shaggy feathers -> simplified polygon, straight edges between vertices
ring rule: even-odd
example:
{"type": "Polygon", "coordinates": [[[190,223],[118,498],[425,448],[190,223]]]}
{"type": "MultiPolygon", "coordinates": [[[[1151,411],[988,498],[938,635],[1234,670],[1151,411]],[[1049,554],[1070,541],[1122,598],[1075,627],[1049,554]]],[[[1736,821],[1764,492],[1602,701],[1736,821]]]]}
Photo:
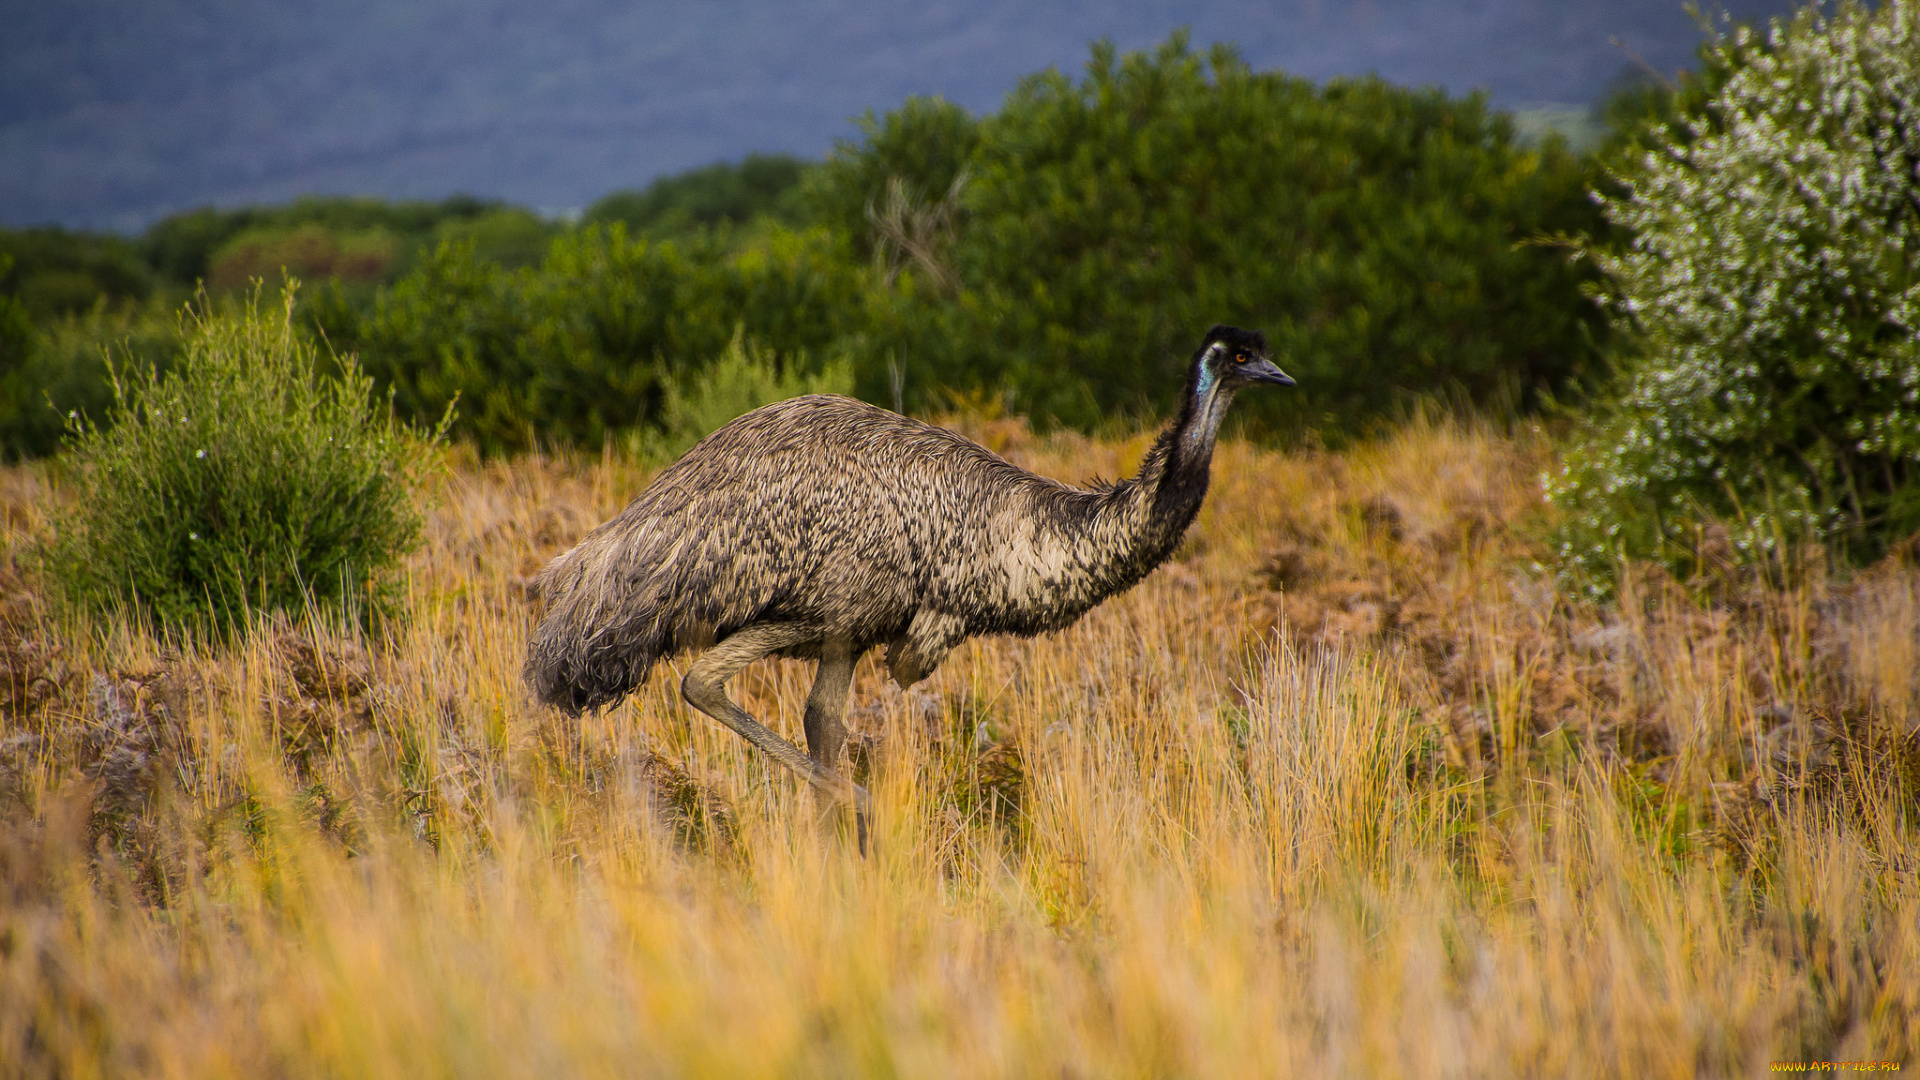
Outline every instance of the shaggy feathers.
{"type": "MultiPolygon", "coordinates": [[[[721,427],[658,476],[627,508],[546,567],[537,586],[549,609],[532,642],[527,674],[539,699],[574,711],[614,701],[641,683],[659,658],[713,643],[748,625],[778,622],[806,627],[817,640],[851,640],[854,656],[884,643],[892,676],[904,686],[924,677],[964,638],[993,632],[1029,635],[1066,626],[1102,599],[1139,581],[1172,552],[1204,498],[1214,435],[1233,390],[1207,371],[1214,343],[1265,353],[1259,335],[1217,326],[1196,356],[1179,416],[1150,450],[1137,477],[1097,490],[1080,490],[1028,472],[954,433],[844,397],[813,395],[766,406],[721,427]]],[[[785,655],[812,656],[818,644],[801,644],[785,655]]]]}

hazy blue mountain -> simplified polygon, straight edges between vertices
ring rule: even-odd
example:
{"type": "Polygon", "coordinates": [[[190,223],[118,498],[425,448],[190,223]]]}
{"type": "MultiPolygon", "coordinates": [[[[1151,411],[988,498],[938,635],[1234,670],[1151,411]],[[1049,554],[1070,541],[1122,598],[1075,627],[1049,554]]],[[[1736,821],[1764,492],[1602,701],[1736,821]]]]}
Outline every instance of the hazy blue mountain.
{"type": "MultiPolygon", "coordinates": [[[[189,206],[283,200],[307,192],[435,198],[461,191],[554,209],[582,206],[609,190],[758,149],[816,156],[853,131],[850,116],[893,106],[909,94],[940,94],[976,110],[992,109],[1022,75],[1050,66],[1077,71],[1095,37],[1139,49],[1186,24],[1198,45],[1231,40],[1253,65],[1317,77],[1374,72],[1398,82],[1490,91],[1498,105],[1516,108],[1588,103],[1626,63],[1612,36],[1664,71],[1687,64],[1699,34],[1676,0],[1230,0],[887,2],[876,0],[725,0],[677,4],[640,0],[0,0],[0,223],[130,228],[189,206]]],[[[1784,11],[1786,0],[1744,0],[1726,5],[1742,17],[1784,11]]]]}

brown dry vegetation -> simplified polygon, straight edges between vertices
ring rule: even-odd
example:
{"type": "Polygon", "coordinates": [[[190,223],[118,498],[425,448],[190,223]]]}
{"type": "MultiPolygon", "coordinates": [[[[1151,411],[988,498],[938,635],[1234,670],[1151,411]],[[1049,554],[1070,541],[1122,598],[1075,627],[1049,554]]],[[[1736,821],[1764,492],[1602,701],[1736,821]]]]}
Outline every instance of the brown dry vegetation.
{"type": "MultiPolygon", "coordinates": [[[[127,625],[85,629],[51,622],[19,571],[4,576],[0,753],[0,1064],[23,1076],[1180,1075],[1548,1076],[1756,1074],[1777,1058],[1912,1060],[1920,1044],[1920,845],[1912,835],[1920,780],[1920,573],[1902,564],[1771,588],[1705,551],[1696,581],[1633,573],[1617,606],[1574,603],[1536,566],[1543,443],[1428,422],[1343,454],[1283,454],[1226,443],[1202,519],[1174,562],[1057,637],[966,645],[926,685],[901,693],[868,660],[855,683],[855,760],[876,798],[873,854],[820,833],[808,791],[677,699],[671,664],[626,704],[576,723],[531,707],[519,682],[528,574],[637,490],[645,475],[624,461],[450,461],[425,546],[412,561],[408,619],[371,643],[320,625],[266,625],[228,649],[168,650],[127,625]]],[[[1127,472],[1148,440],[1038,439],[1006,420],[966,425],[1020,463],[1070,479],[1127,472]]],[[[794,736],[811,670],[784,661],[747,672],[737,687],[748,708],[794,736]]],[[[49,498],[41,472],[0,474],[0,505],[16,555],[49,498]]]]}

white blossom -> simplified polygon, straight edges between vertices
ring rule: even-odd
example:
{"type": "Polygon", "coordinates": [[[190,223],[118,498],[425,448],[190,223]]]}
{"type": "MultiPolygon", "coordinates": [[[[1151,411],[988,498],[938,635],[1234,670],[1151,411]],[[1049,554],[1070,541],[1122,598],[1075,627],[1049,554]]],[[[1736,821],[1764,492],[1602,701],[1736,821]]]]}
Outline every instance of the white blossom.
{"type": "Polygon", "coordinates": [[[1870,525],[1853,472],[1867,460],[1920,468],[1920,62],[1920,11],[1911,0],[1888,0],[1874,9],[1846,0],[1830,10],[1815,6],[1771,25],[1764,50],[1742,29],[1716,45],[1733,73],[1705,110],[1678,132],[1663,132],[1624,174],[1625,196],[1600,198],[1608,217],[1634,238],[1623,252],[1593,252],[1610,283],[1602,298],[1638,349],[1624,364],[1610,416],[1548,486],[1556,501],[1581,506],[1581,492],[1603,491],[1666,514],[1706,510],[1736,526],[1734,541],[1746,550],[1766,550],[1780,537],[1870,525]]]}

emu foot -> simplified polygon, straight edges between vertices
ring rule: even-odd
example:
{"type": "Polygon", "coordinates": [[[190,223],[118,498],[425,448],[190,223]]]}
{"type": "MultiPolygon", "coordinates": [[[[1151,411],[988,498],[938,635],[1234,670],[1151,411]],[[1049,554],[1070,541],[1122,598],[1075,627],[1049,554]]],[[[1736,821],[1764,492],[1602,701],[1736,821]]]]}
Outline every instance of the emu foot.
{"type": "Polygon", "coordinates": [[[851,831],[861,857],[871,855],[870,842],[871,800],[865,789],[858,784],[848,784],[849,791],[842,793],[819,790],[816,795],[819,800],[818,822],[823,836],[837,840],[851,831]]]}

